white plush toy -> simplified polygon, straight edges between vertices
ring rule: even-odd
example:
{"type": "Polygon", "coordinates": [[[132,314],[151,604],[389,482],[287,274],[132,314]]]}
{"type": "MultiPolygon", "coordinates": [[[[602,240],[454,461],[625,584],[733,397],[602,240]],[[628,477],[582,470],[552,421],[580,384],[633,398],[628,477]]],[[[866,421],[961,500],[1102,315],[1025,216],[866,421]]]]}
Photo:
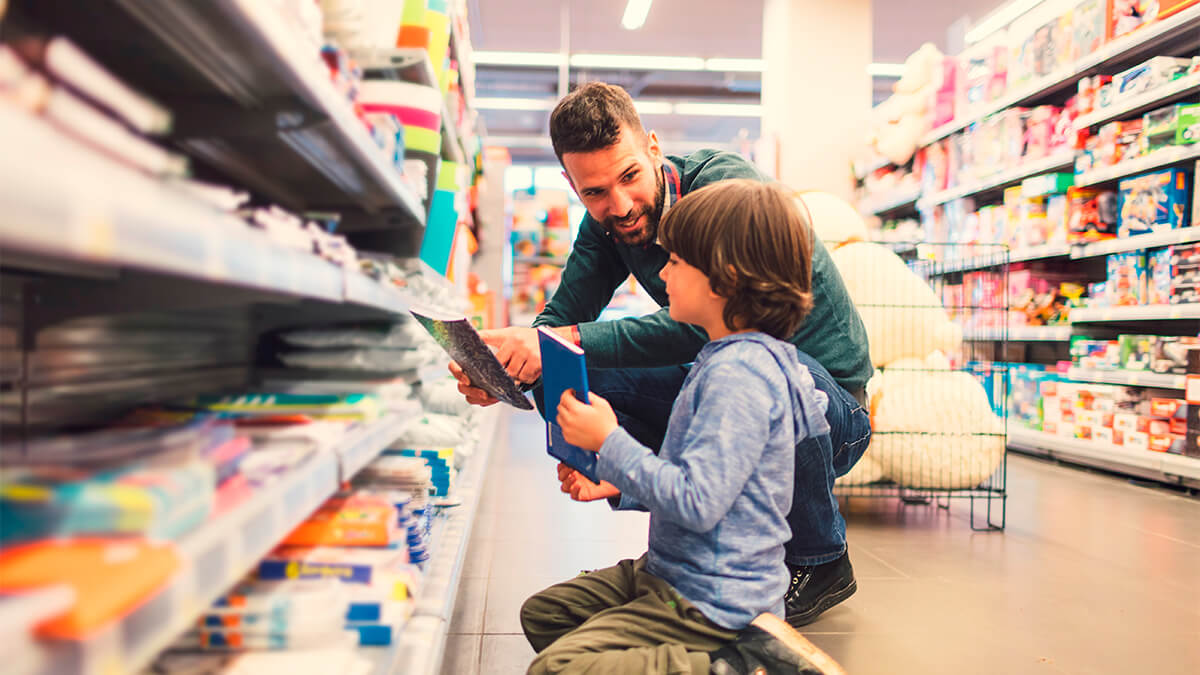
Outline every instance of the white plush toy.
{"type": "Polygon", "coordinates": [[[894,87],[894,94],[874,109],[872,119],[872,129],[868,136],[868,142],[874,146],[876,152],[897,165],[905,164],[911,159],[919,144],[920,139],[932,126],[929,111],[935,89],[940,86],[942,54],[932,43],[926,43],[906,59],[903,75],[894,87]]]}
{"type": "Polygon", "coordinates": [[[993,412],[982,385],[969,373],[947,369],[944,355],[935,354],[925,360],[903,360],[885,369],[880,386],[872,402],[873,435],[868,454],[886,477],[905,487],[920,488],[963,489],[977,486],[993,474],[1005,453],[1005,431],[1003,423],[993,412]]]}
{"type": "Polygon", "coordinates": [[[862,318],[868,334],[872,364],[882,366],[907,357],[921,358],[936,350],[949,351],[961,342],[961,330],[947,317],[940,300],[927,283],[913,272],[893,251],[881,245],[867,242],[854,242],[833,250],[831,255],[862,318]]]}
{"type": "Polygon", "coordinates": [[[814,191],[800,193],[797,197],[808,213],[816,237],[831,249],[851,241],[863,241],[869,238],[867,226],[861,215],[847,202],[829,193],[814,191]]]}

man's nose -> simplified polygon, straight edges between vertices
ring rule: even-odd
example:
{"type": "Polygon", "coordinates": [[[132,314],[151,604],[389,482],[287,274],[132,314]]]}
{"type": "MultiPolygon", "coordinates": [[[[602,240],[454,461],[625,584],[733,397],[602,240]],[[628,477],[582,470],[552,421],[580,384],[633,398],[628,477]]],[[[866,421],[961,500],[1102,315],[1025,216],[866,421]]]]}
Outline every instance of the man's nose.
{"type": "Polygon", "coordinates": [[[612,199],[610,205],[610,213],[613,218],[623,218],[631,213],[633,205],[633,201],[625,191],[618,189],[612,191],[612,199]]]}

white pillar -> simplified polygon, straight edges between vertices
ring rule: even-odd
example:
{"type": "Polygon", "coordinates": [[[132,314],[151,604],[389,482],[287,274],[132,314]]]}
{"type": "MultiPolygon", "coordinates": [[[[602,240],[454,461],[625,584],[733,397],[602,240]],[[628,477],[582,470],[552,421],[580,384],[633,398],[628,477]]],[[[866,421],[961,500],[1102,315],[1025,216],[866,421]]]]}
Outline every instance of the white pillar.
{"type": "Polygon", "coordinates": [[[866,69],[873,55],[871,0],[765,0],[763,27],[763,108],[762,129],[764,142],[776,144],[777,178],[796,190],[823,190],[848,200],[852,197],[851,157],[864,143],[872,101],[872,81],[866,69]]]}

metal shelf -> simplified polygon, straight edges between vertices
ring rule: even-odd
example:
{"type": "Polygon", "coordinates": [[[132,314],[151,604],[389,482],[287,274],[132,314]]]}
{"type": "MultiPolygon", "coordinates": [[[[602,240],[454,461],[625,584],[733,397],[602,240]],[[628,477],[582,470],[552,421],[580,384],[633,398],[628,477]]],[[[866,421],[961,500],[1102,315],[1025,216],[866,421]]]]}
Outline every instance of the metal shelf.
{"type": "Polygon", "coordinates": [[[1200,45],[1200,7],[1191,7],[1174,16],[1147,26],[1110,42],[1077,62],[1039,79],[1003,97],[980,112],[949,123],[933,130],[922,138],[921,145],[926,146],[1004,109],[1032,102],[1060,91],[1076,82],[1080,77],[1103,72],[1111,75],[1118,63],[1127,63],[1135,59],[1164,54],[1169,47],[1181,54],[1200,45]]]}
{"type": "Polygon", "coordinates": [[[892,212],[903,211],[915,211],[917,202],[921,195],[920,187],[897,191],[869,199],[860,204],[860,212],[871,215],[881,215],[892,212]]]}
{"type": "Polygon", "coordinates": [[[950,201],[1019,183],[1026,178],[1061,169],[1073,168],[1076,154],[1072,151],[1058,154],[1023,164],[1015,168],[1002,172],[977,183],[936,192],[921,200],[923,205],[939,205],[950,201]]]}
{"type": "Polygon", "coordinates": [[[1176,80],[1167,85],[1156,88],[1112,106],[1104,107],[1076,119],[1074,124],[1075,130],[1081,130],[1113,120],[1156,109],[1177,100],[1200,92],[1200,73],[1195,73],[1176,80]]]}
{"type": "Polygon", "coordinates": [[[509,411],[500,405],[479,411],[476,420],[480,432],[474,453],[468,460],[467,468],[459,475],[455,485],[455,493],[461,500],[461,504],[441,514],[434,522],[430,545],[430,560],[425,570],[421,591],[414,612],[391,648],[365,648],[361,650],[374,664],[373,672],[379,675],[397,673],[434,675],[440,671],[448,629],[452,618],[461,576],[491,455],[501,420],[509,411]]]}
{"type": "Polygon", "coordinates": [[[1012,263],[1050,259],[1068,256],[1071,252],[1070,245],[1063,243],[1043,245],[1014,251],[929,263],[928,276],[937,276],[966,271],[984,269],[1012,263]]]}
{"type": "Polygon", "coordinates": [[[1200,144],[1189,146],[1180,146],[1161,149],[1148,155],[1077,175],[1075,182],[1075,186],[1087,186],[1114,181],[1153,170],[1200,159],[1200,144]]]}
{"type": "Polygon", "coordinates": [[[1010,327],[1006,330],[1002,329],[996,329],[973,331],[964,334],[964,339],[971,341],[995,341],[1006,340],[1012,342],[1068,342],[1073,334],[1072,326],[1068,325],[1060,326],[1022,326],[1010,327]]]}
{"type": "Polygon", "coordinates": [[[1158,248],[1173,245],[1200,241],[1200,225],[1166,231],[1140,235],[1094,243],[1075,247],[1071,254],[1071,258],[1086,258],[1136,250],[1158,248]]]}
{"type": "Polygon", "coordinates": [[[1186,383],[1186,375],[1161,374],[1148,371],[1114,370],[1106,370],[1088,369],[1072,366],[1068,372],[1068,377],[1073,380],[1097,383],[1179,390],[1184,390],[1186,383]]]}
{"type": "Polygon", "coordinates": [[[299,298],[328,303],[349,303],[392,313],[407,313],[408,297],[396,287],[373,280],[354,268],[342,268],[309,252],[282,246],[266,233],[195,198],[171,185],[118,163],[62,134],[47,122],[10,107],[0,106],[0,144],[7,150],[0,155],[0,202],[6,206],[0,214],[0,244],[7,265],[18,263],[23,255],[110,268],[130,268],[182,279],[277,295],[282,299],[299,298]]]}
{"type": "Polygon", "coordinates": [[[1157,452],[1133,450],[1120,446],[1079,439],[1069,438],[1033,430],[1010,426],[1008,437],[1008,446],[1013,449],[1075,461],[1107,469],[1120,471],[1175,484],[1200,485],[1200,458],[1196,458],[1157,452]]]}
{"type": "Polygon", "coordinates": [[[1078,308],[1070,310],[1070,318],[1073,324],[1138,321],[1191,320],[1200,319],[1200,304],[1183,304],[1181,305],[1150,305],[1096,308],[1078,308]]]}
{"type": "Polygon", "coordinates": [[[352,475],[346,459],[351,457],[361,468],[395,440],[394,434],[405,419],[398,416],[390,416],[349,432],[333,451],[320,452],[269,486],[256,490],[251,498],[224,514],[210,520],[178,541],[178,550],[185,563],[167,586],[130,615],[85,643],[56,645],[51,651],[49,672],[105,673],[110,672],[139,672],[193,623],[195,618],[255,566],[259,560],[338,489],[339,479],[352,475]]]}

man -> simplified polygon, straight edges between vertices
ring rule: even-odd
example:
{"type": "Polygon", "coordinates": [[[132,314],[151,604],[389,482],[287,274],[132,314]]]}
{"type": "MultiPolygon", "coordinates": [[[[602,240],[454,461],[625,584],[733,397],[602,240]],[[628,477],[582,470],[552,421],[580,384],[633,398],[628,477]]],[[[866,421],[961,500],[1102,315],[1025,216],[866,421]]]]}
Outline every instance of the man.
{"type": "MultiPolygon", "coordinates": [[[[536,383],[542,370],[535,327],[547,325],[582,347],[587,354],[589,387],[611,403],[622,426],[647,447],[660,448],[670,411],[691,363],[707,339],[700,329],[670,320],[665,284],[658,275],[669,255],[656,243],[659,219],[681,196],[714,182],[735,178],[768,180],[743,158],[733,153],[702,150],[685,157],[664,157],[655,134],[645,132],[630,96],[618,87],[596,82],[582,86],[559,102],[549,120],[552,143],[567,178],[587,210],[557,291],[530,328],[515,327],[483,332],[512,377],[526,384],[536,383]],[[597,317],[631,273],[663,309],[644,317],[597,323],[597,317]]],[[[863,454],[871,437],[864,388],[872,373],[865,328],[823,243],[813,241],[813,311],[791,339],[816,384],[830,399],[826,417],[832,432],[797,445],[796,471],[833,469],[834,475],[844,475],[863,454]]],[[[785,552],[792,578],[786,598],[787,620],[795,626],[804,625],[857,590],[845,545],[845,524],[839,512],[813,513],[831,502],[795,493],[791,514],[806,514],[788,522],[827,522],[827,531],[795,533],[785,552]]],[[[607,498],[619,505],[620,493],[611,484],[592,485],[584,479],[571,495],[580,500],[607,498]]],[[[468,402],[484,406],[496,401],[472,385],[455,363],[451,367],[468,402]]],[[[535,391],[540,411],[559,402],[541,402],[540,388],[535,391]]]]}

